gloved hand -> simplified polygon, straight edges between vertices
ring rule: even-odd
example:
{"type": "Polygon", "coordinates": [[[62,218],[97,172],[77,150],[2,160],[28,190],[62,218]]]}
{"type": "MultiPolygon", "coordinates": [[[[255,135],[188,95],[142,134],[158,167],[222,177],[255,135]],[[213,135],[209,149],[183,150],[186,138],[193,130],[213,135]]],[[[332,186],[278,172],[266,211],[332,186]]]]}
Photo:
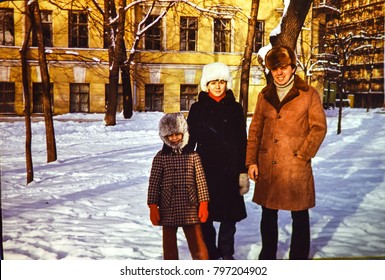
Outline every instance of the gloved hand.
{"type": "Polygon", "coordinates": [[[208,201],[202,201],[204,202],[200,202],[199,207],[198,216],[201,222],[203,223],[207,221],[208,217],[208,201]]]}
{"type": "Polygon", "coordinates": [[[158,207],[156,204],[149,204],[150,212],[150,219],[153,225],[159,225],[160,223],[160,215],[158,207]]]}
{"type": "Polygon", "coordinates": [[[241,173],[239,176],[239,182],[240,190],[239,188],[240,195],[242,195],[246,194],[249,190],[250,183],[249,181],[248,174],[246,173],[241,173]]]}

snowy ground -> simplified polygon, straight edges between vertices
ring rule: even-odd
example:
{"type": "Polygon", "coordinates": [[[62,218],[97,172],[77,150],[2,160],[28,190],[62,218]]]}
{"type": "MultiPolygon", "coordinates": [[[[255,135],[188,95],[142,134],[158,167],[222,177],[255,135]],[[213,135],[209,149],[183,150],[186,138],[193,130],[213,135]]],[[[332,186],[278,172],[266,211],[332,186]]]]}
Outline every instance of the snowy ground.
{"type": "MultiPolygon", "coordinates": [[[[25,130],[24,117],[0,118],[1,180],[1,191],[4,260],[162,260],[161,228],[152,226],[149,219],[146,202],[147,186],[152,158],[162,145],[157,131],[158,121],[163,113],[135,113],[131,120],[124,120],[119,114],[117,126],[105,128],[102,114],[68,114],[54,117],[58,161],[46,164],[44,120],[35,117],[33,124],[33,147],[34,181],[27,186],[26,181],[24,136],[25,130]]],[[[343,111],[342,134],[336,135],[338,117],[336,110],[328,110],[328,134],[319,152],[313,162],[317,194],[317,206],[310,211],[312,240],[311,255],[312,259],[385,258],[385,111],[381,109],[364,110],[347,108],[343,111]]],[[[246,260],[257,259],[261,246],[259,231],[260,207],[251,202],[253,188],[245,197],[249,217],[237,225],[235,259],[246,260]]],[[[291,220],[289,212],[280,211],[278,258],[287,259],[290,242],[291,220]]],[[[191,259],[181,230],[179,234],[181,259],[191,259]]]]}

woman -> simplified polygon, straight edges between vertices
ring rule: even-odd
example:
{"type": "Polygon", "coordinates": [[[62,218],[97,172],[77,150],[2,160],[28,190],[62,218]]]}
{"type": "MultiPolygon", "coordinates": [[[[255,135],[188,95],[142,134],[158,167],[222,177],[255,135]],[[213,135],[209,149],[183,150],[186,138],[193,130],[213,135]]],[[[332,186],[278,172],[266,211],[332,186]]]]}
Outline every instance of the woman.
{"type": "Polygon", "coordinates": [[[192,105],[187,119],[189,128],[190,137],[189,146],[199,153],[206,176],[210,198],[209,207],[209,217],[207,222],[202,224],[202,231],[209,254],[209,259],[233,259],[234,249],[234,238],[236,230],[236,222],[246,218],[246,213],[244,200],[242,195],[248,191],[249,183],[247,176],[247,170],[244,164],[247,140],[246,131],[246,124],[241,105],[237,103],[231,89],[232,81],[228,66],[218,61],[204,66],[201,79],[201,90],[197,102],[192,105]],[[214,222],[219,222],[218,241],[214,222]]]}
{"type": "Polygon", "coordinates": [[[253,201],[262,206],[261,232],[262,242],[262,249],[258,259],[276,259],[278,236],[278,210],[290,210],[293,220],[292,229],[292,235],[289,259],[308,259],[310,247],[310,230],[308,209],[315,206],[315,194],[311,160],[316,154],[326,134],[326,119],[319,95],[315,89],[307,84],[295,74],[296,68],[296,57],[293,50],[286,46],[278,46],[272,48],[266,55],[265,60],[266,66],[271,72],[274,82],[266,86],[259,95],[255,111],[249,129],[249,135],[247,147],[246,164],[249,176],[255,183],[253,201]]]}

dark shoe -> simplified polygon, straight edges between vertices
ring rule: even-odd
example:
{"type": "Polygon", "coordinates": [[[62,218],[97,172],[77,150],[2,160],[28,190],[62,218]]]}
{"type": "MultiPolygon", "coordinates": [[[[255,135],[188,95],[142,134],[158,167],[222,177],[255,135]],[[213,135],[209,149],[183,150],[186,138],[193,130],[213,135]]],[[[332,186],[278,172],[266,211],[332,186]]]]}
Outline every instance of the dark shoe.
{"type": "Polygon", "coordinates": [[[225,256],[224,255],[223,260],[235,260],[233,256],[225,256]]]}

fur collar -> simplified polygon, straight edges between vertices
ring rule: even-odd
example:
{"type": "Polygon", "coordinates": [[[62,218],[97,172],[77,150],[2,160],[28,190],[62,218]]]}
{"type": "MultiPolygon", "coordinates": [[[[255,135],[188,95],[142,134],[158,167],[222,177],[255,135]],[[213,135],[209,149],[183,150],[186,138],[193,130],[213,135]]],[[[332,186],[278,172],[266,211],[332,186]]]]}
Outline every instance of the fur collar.
{"type": "Polygon", "coordinates": [[[297,75],[295,75],[294,80],[294,85],[285,97],[281,103],[278,97],[275,84],[273,83],[268,84],[261,92],[261,94],[263,94],[265,99],[279,112],[282,107],[287,103],[300,95],[300,91],[308,91],[309,89],[309,85],[297,75]]]}

